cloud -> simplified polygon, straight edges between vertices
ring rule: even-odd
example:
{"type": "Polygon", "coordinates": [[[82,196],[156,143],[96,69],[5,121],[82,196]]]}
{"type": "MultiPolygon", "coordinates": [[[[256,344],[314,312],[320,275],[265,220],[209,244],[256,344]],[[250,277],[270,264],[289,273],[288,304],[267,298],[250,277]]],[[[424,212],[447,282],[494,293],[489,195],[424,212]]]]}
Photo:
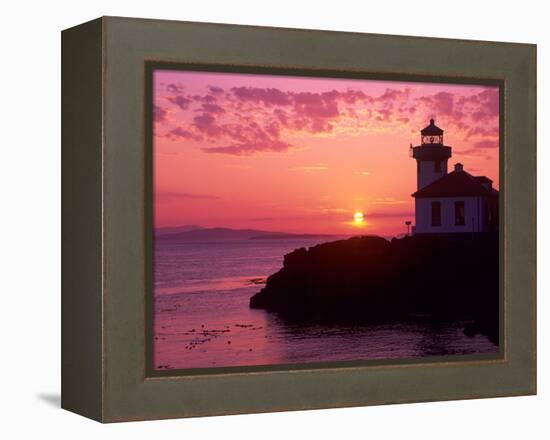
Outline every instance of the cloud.
{"type": "Polygon", "coordinates": [[[376,198],[374,201],[375,204],[380,205],[396,205],[408,203],[408,201],[395,199],[390,197],[385,197],[381,198],[376,198]]]}
{"type": "Polygon", "coordinates": [[[217,123],[216,117],[210,113],[205,112],[200,115],[194,117],[194,127],[200,132],[210,137],[214,138],[218,137],[222,134],[224,130],[217,123]]]}
{"type": "Polygon", "coordinates": [[[455,95],[449,92],[439,92],[432,95],[424,96],[418,98],[417,103],[423,107],[430,117],[441,119],[460,121],[464,117],[464,113],[460,109],[463,105],[456,105],[455,95]]]}
{"type": "Polygon", "coordinates": [[[388,109],[380,109],[376,111],[378,115],[377,117],[376,115],[376,120],[379,121],[387,122],[391,120],[390,119],[392,115],[392,111],[388,109]]]}
{"type": "Polygon", "coordinates": [[[456,149],[455,154],[468,155],[475,155],[481,153],[480,150],[479,150],[475,148],[471,148],[469,149],[461,150],[457,150],[456,149]]]}
{"type": "MultiPolygon", "coordinates": [[[[353,130],[353,120],[358,126],[360,117],[352,106],[361,103],[372,103],[376,100],[360,90],[333,90],[321,93],[284,91],[277,88],[245,87],[233,87],[226,93],[221,87],[209,86],[206,94],[185,95],[179,94],[165,98],[171,103],[183,110],[189,110],[200,113],[190,119],[186,117],[186,122],[165,135],[172,140],[186,139],[207,141],[215,144],[202,147],[204,152],[240,155],[250,155],[262,152],[283,152],[295,147],[282,137],[287,133],[331,134],[343,115],[349,119],[348,129],[353,130]]],[[[377,113],[379,120],[390,121],[392,114],[390,108],[394,99],[404,99],[411,94],[409,90],[388,89],[376,99],[384,108],[379,109],[377,113]]],[[[180,93],[181,89],[173,87],[169,90],[180,93]]],[[[401,122],[409,119],[401,117],[401,122]]]]}
{"type": "Polygon", "coordinates": [[[303,116],[309,117],[314,119],[317,118],[333,118],[338,116],[339,114],[337,99],[339,95],[337,92],[333,93],[326,93],[318,94],[320,93],[304,92],[293,94],[294,104],[295,111],[303,116]]]}
{"type": "Polygon", "coordinates": [[[346,104],[346,115],[350,114],[348,106],[369,98],[362,91],[350,90],[342,91],[332,90],[332,91],[320,93],[305,92],[297,93],[290,93],[292,101],[292,107],[290,113],[290,117],[285,118],[289,121],[285,125],[290,128],[308,131],[315,134],[331,132],[334,128],[334,124],[342,115],[340,108],[342,104],[346,104]]]}
{"type": "Polygon", "coordinates": [[[241,143],[224,146],[210,147],[206,147],[202,148],[203,151],[209,153],[216,153],[243,156],[252,155],[258,152],[281,152],[286,151],[290,148],[290,144],[282,141],[270,140],[262,143],[241,143]]]}
{"type": "Polygon", "coordinates": [[[373,101],[378,102],[388,102],[392,104],[396,101],[408,98],[410,95],[411,91],[409,88],[401,89],[394,89],[386,88],[385,92],[381,95],[373,99],[373,101]]]}
{"type": "MultiPolygon", "coordinates": [[[[339,208],[327,209],[322,212],[298,215],[286,216],[275,216],[257,217],[248,220],[259,222],[283,221],[323,219],[341,221],[351,220],[354,212],[347,209],[339,208]]],[[[368,211],[364,212],[364,216],[367,221],[371,219],[398,218],[414,218],[414,211],[411,210],[394,212],[390,211],[368,211]]]]}
{"type": "MultiPolygon", "coordinates": [[[[465,156],[478,158],[482,158],[486,160],[492,160],[493,158],[494,157],[489,154],[487,154],[487,150],[482,148],[469,148],[471,149],[459,150],[455,151],[455,154],[465,156]]],[[[472,171],[469,168],[468,171],[472,171]]]]}
{"type": "Polygon", "coordinates": [[[495,117],[499,115],[499,90],[496,88],[488,88],[478,94],[481,103],[485,110],[488,117],[495,117]]]}
{"type": "MultiPolygon", "coordinates": [[[[204,143],[201,147],[203,152],[236,155],[252,155],[267,152],[285,152],[298,147],[289,139],[300,137],[306,139],[311,135],[333,136],[339,134],[357,135],[365,132],[399,130],[411,134],[416,133],[431,115],[436,117],[444,129],[471,142],[478,148],[492,148],[498,135],[498,119],[499,97],[497,88],[488,88],[472,95],[463,95],[449,91],[417,96],[411,88],[387,88],[377,96],[370,96],[360,90],[350,89],[319,92],[295,92],[273,87],[234,87],[227,89],[212,85],[206,87],[203,94],[185,94],[182,86],[170,83],[165,90],[173,95],[157,98],[174,105],[179,121],[164,136],[174,141],[191,140],[204,143]]],[[[160,110],[155,110],[155,120],[163,120],[171,109],[158,106],[160,110]]]]}
{"type": "Polygon", "coordinates": [[[334,126],[329,122],[340,117],[339,103],[353,104],[368,97],[361,91],[353,90],[340,91],[334,90],[322,93],[308,92],[285,92],[276,88],[236,87],[231,89],[234,98],[242,110],[244,104],[254,103],[262,105],[271,112],[270,116],[277,119],[280,124],[286,128],[299,131],[307,131],[313,133],[331,132],[334,126]]]}
{"type": "MultiPolygon", "coordinates": [[[[219,127],[211,134],[220,138],[227,138],[231,141],[227,145],[208,147],[203,147],[202,150],[208,153],[215,153],[245,156],[254,154],[258,152],[285,152],[293,146],[280,138],[280,126],[275,121],[262,125],[252,120],[247,123],[239,124],[229,124],[219,127]]],[[[209,123],[215,128],[214,121],[209,119],[209,123]]]]}
{"type": "Polygon", "coordinates": [[[200,141],[204,138],[203,137],[181,127],[176,127],[167,133],[165,136],[166,137],[173,140],[179,139],[183,139],[196,141],[200,141]]]}
{"type": "Polygon", "coordinates": [[[155,202],[165,203],[179,200],[183,199],[204,200],[217,200],[221,199],[220,197],[213,195],[202,194],[173,192],[165,191],[161,191],[154,194],[155,202]]]}
{"type": "Polygon", "coordinates": [[[414,211],[400,211],[396,212],[386,211],[380,211],[368,212],[368,211],[364,213],[364,215],[367,220],[370,218],[387,218],[404,217],[402,218],[410,217],[414,217],[415,214],[414,211]]]}
{"type": "Polygon", "coordinates": [[[496,119],[499,114],[499,90],[495,87],[490,87],[474,95],[462,96],[457,99],[457,107],[464,116],[468,115],[472,121],[484,123],[496,119]]]}
{"type": "Polygon", "coordinates": [[[319,172],[326,171],[328,168],[327,164],[321,163],[317,163],[312,165],[307,165],[290,168],[291,171],[304,171],[310,173],[315,173],[319,172]]]}
{"type": "Polygon", "coordinates": [[[213,95],[221,95],[224,93],[224,89],[220,87],[216,86],[209,86],[208,89],[213,95]]]}
{"type": "Polygon", "coordinates": [[[280,89],[272,88],[242,87],[235,87],[231,89],[233,94],[238,100],[245,101],[250,101],[256,103],[261,103],[268,106],[275,106],[273,105],[281,106],[290,105],[292,102],[288,93],[282,92],[280,89]]]}
{"type": "Polygon", "coordinates": [[[171,83],[166,86],[166,90],[171,93],[177,93],[175,94],[182,93],[184,90],[183,86],[173,83],[171,83]]]}
{"type": "Polygon", "coordinates": [[[249,220],[257,222],[280,221],[308,220],[322,219],[342,221],[351,218],[351,211],[344,209],[335,208],[333,209],[326,208],[321,212],[311,213],[294,215],[278,216],[273,216],[257,217],[249,220]]]}
{"type": "Polygon", "coordinates": [[[193,101],[208,103],[212,103],[216,101],[216,96],[208,94],[204,95],[194,95],[191,97],[193,101]]]}
{"type": "Polygon", "coordinates": [[[454,97],[452,93],[446,92],[439,92],[432,96],[434,110],[437,114],[448,115],[452,115],[454,110],[454,97]]]}
{"type": "Polygon", "coordinates": [[[485,149],[498,148],[499,146],[499,141],[497,140],[487,139],[475,143],[474,146],[476,148],[485,149]]]}
{"type": "Polygon", "coordinates": [[[495,137],[499,135],[499,127],[497,126],[488,127],[484,126],[475,126],[468,129],[465,136],[464,135],[464,140],[468,140],[473,137],[495,137]]]}
{"type": "Polygon", "coordinates": [[[164,122],[166,119],[167,111],[163,108],[159,106],[155,105],[153,105],[153,121],[157,123],[164,122]]]}
{"type": "Polygon", "coordinates": [[[482,134],[484,130],[494,132],[494,124],[498,122],[499,108],[499,92],[497,87],[489,87],[476,94],[468,95],[462,95],[444,91],[433,94],[420,97],[416,99],[417,106],[419,106],[431,117],[442,119],[453,127],[461,130],[466,130],[466,137],[469,137],[477,133],[482,134]],[[492,124],[488,126],[482,126],[479,124],[492,124]]]}
{"type": "Polygon", "coordinates": [[[358,174],[364,176],[370,176],[371,174],[371,172],[367,171],[359,171],[358,174]]]}
{"type": "Polygon", "coordinates": [[[220,106],[216,104],[207,102],[202,104],[201,109],[203,112],[213,114],[211,113],[218,114],[225,113],[225,110],[220,106]]]}
{"type": "Polygon", "coordinates": [[[192,100],[181,95],[177,95],[177,96],[167,98],[169,102],[173,103],[181,109],[184,110],[188,109],[190,104],[192,103],[192,100]]]}

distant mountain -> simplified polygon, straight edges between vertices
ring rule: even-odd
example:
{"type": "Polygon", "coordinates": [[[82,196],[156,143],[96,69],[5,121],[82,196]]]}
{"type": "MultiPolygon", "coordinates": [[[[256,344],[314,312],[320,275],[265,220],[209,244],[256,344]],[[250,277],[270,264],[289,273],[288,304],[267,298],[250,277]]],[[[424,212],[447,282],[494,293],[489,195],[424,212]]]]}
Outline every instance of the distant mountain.
{"type": "Polygon", "coordinates": [[[196,225],[183,225],[181,226],[156,228],[154,232],[155,237],[156,236],[160,236],[168,234],[172,234],[180,232],[185,232],[195,230],[204,229],[200,226],[196,225]]]}
{"type": "MultiPolygon", "coordinates": [[[[181,241],[219,241],[242,240],[265,240],[282,239],[303,238],[332,237],[329,235],[303,234],[297,234],[249,229],[235,229],[219,227],[217,228],[202,228],[200,227],[195,229],[175,231],[165,231],[169,228],[162,228],[161,234],[155,230],[155,237],[160,240],[181,241]]],[[[182,228],[186,228],[184,225],[182,228]]]]}
{"type": "Polygon", "coordinates": [[[250,240],[267,240],[290,239],[298,239],[319,238],[326,238],[337,237],[333,235],[321,234],[303,234],[281,233],[267,233],[259,235],[251,237],[250,236],[250,240]]]}

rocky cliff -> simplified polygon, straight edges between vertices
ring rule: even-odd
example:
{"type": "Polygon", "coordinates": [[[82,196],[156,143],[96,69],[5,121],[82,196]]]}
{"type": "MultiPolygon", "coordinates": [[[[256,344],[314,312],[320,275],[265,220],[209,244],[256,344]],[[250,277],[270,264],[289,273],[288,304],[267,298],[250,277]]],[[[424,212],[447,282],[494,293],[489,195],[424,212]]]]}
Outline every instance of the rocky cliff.
{"type": "Polygon", "coordinates": [[[268,278],[265,287],[251,298],[250,307],[276,311],[291,319],[302,320],[331,321],[343,319],[363,323],[402,319],[413,314],[429,315],[436,319],[467,318],[471,322],[465,330],[466,334],[473,335],[479,332],[488,335],[493,342],[498,343],[499,325],[499,245],[497,235],[472,234],[449,236],[413,236],[389,241],[379,237],[367,236],[325,243],[306,249],[297,249],[285,256],[283,267],[268,278]]]}

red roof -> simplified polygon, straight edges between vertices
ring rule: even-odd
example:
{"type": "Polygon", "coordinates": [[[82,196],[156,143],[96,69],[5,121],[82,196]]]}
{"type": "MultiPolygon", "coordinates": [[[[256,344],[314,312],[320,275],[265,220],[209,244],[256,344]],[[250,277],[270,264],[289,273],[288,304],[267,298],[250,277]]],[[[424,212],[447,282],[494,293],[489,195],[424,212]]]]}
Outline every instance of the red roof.
{"type": "Polygon", "coordinates": [[[485,187],[482,183],[491,180],[483,176],[474,176],[462,170],[449,173],[444,176],[412,194],[412,196],[416,198],[439,197],[480,196],[493,196],[498,195],[498,191],[492,188],[485,187]]]}
{"type": "Polygon", "coordinates": [[[492,180],[488,178],[485,176],[473,176],[478,182],[484,184],[482,183],[488,184],[492,184],[492,180]]]}

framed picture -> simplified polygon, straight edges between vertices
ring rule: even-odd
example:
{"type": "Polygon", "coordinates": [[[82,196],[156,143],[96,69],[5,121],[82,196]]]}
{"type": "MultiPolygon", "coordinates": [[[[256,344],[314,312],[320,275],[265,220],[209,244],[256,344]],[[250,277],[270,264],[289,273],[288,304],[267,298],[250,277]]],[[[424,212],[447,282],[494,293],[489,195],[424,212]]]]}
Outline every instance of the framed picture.
{"type": "Polygon", "coordinates": [[[536,47],[529,45],[104,17],[62,32],[63,150],[62,407],[103,422],[534,394],[536,390],[535,257],[536,47]]]}

